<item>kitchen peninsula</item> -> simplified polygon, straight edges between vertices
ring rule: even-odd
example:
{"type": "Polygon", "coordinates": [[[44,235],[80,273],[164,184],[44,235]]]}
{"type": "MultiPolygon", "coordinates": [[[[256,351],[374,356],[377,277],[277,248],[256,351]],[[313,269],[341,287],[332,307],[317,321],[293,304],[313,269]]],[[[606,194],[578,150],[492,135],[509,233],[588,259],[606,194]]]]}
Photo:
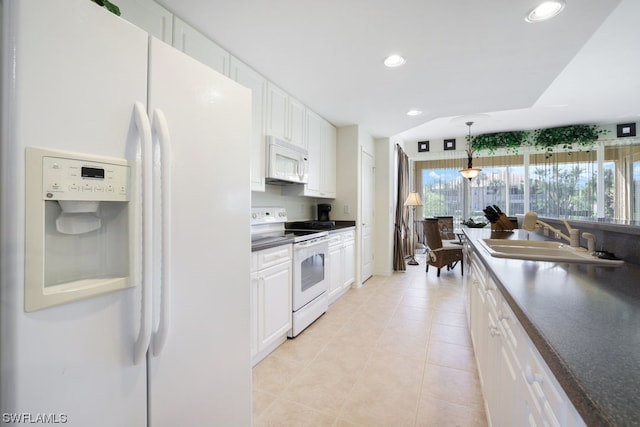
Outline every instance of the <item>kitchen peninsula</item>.
{"type": "Polygon", "coordinates": [[[472,264],[467,284],[469,319],[481,376],[485,376],[483,388],[492,420],[517,421],[510,416],[535,418],[539,415],[546,421],[557,422],[561,425],[591,425],[640,425],[640,396],[637,392],[640,382],[640,333],[640,266],[628,262],[619,267],[598,267],[576,264],[528,261],[513,259],[493,258],[477,241],[483,238],[527,239],[526,230],[515,230],[511,233],[465,228],[468,261],[472,264]],[[501,389],[502,404],[513,409],[494,411],[491,404],[493,381],[503,381],[504,371],[497,377],[483,367],[483,355],[497,341],[503,352],[495,350],[496,360],[489,360],[489,368],[505,369],[501,355],[512,352],[516,374],[510,378],[514,393],[501,389]],[[533,363],[529,347],[541,356],[554,378],[545,378],[543,369],[533,363]],[[519,324],[526,335],[521,340],[533,345],[519,345],[509,329],[511,323],[519,324]],[[556,380],[570,402],[566,402],[552,388],[556,380]],[[504,399],[512,395],[521,400],[509,406],[504,399]],[[478,330],[478,323],[485,321],[484,332],[478,330]],[[574,409],[582,420],[570,417],[574,409]],[[538,415],[533,414],[536,405],[540,408],[538,415]],[[483,298],[486,310],[478,305],[483,298]],[[545,387],[551,387],[551,393],[545,392],[545,387]],[[498,301],[494,310],[491,301],[498,301]]]}

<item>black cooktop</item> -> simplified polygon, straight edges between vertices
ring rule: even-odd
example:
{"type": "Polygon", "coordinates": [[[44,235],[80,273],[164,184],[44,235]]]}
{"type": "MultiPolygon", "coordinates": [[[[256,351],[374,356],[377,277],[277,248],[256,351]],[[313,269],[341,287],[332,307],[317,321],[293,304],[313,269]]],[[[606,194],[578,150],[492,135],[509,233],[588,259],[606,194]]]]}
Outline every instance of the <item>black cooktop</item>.
{"type": "Polygon", "coordinates": [[[335,228],[335,221],[318,221],[311,220],[307,221],[297,221],[286,224],[288,229],[299,229],[320,230],[327,230],[335,228]]]}

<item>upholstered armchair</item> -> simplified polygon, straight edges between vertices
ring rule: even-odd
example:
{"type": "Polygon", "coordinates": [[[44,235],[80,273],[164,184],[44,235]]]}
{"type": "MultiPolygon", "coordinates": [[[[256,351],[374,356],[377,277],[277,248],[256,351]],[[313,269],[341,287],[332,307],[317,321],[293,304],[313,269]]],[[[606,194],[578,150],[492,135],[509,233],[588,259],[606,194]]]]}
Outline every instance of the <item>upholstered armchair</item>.
{"type": "Polygon", "coordinates": [[[426,265],[426,271],[428,271],[430,265],[437,268],[437,276],[440,277],[441,268],[446,266],[447,270],[451,270],[459,263],[461,267],[461,274],[463,275],[463,253],[461,245],[451,245],[443,246],[438,218],[426,218],[423,223],[423,228],[424,238],[427,246],[426,265]]]}
{"type": "Polygon", "coordinates": [[[436,220],[437,218],[440,231],[441,239],[444,240],[452,240],[456,239],[454,232],[454,225],[453,216],[435,216],[436,220]]]}

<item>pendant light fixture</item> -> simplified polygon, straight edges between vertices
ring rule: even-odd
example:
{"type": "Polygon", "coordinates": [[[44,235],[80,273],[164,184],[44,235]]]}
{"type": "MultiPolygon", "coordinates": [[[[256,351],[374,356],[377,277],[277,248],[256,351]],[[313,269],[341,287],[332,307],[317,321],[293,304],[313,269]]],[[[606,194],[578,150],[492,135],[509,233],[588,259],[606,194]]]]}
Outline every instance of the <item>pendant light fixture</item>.
{"type": "Polygon", "coordinates": [[[470,181],[474,178],[477,177],[481,170],[481,169],[473,167],[472,162],[473,158],[472,158],[474,150],[472,146],[471,135],[471,125],[475,122],[469,121],[465,123],[469,129],[469,134],[467,140],[467,146],[466,150],[468,159],[467,168],[460,170],[461,175],[466,178],[470,181]]]}

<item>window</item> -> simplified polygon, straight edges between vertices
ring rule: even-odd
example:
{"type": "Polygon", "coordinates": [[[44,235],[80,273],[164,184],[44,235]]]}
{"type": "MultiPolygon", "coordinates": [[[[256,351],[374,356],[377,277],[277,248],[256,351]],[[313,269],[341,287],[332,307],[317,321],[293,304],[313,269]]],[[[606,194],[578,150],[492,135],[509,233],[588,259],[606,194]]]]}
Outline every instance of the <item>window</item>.
{"type": "Polygon", "coordinates": [[[453,215],[454,219],[462,217],[464,200],[463,201],[462,178],[457,169],[445,168],[438,169],[421,169],[422,190],[423,210],[423,216],[427,217],[453,215]]]}
{"type": "MultiPolygon", "coordinates": [[[[598,212],[597,207],[598,164],[596,151],[588,152],[556,153],[547,158],[545,154],[534,154],[530,156],[529,181],[529,209],[543,216],[558,217],[576,217],[596,219],[598,217],[606,217],[598,212]]],[[[607,173],[611,179],[611,169],[604,169],[605,177],[607,173]]],[[[607,183],[612,187],[613,183],[610,178],[607,183]]],[[[610,218],[613,212],[608,212],[610,218]]]]}
{"type": "Polygon", "coordinates": [[[618,145],[605,148],[604,153],[605,183],[604,201],[605,211],[605,218],[640,221],[640,145],[618,145]]]}
{"type": "Polygon", "coordinates": [[[478,212],[482,215],[482,210],[489,205],[496,205],[508,215],[524,214],[524,167],[512,165],[508,166],[492,166],[486,167],[477,162],[482,171],[478,177],[470,182],[470,195],[469,208],[471,213],[471,217],[478,216],[478,212]]]}
{"type": "Polygon", "coordinates": [[[526,153],[522,155],[475,157],[473,165],[482,169],[478,177],[469,182],[457,172],[465,165],[465,159],[452,157],[433,160],[414,161],[416,188],[421,188],[424,205],[422,212],[423,216],[453,215],[458,221],[468,217],[483,217],[483,209],[488,205],[497,205],[509,216],[535,211],[542,216],[633,221],[640,221],[640,146],[636,137],[609,141],[590,151],[557,152],[548,157],[543,153],[526,153]]]}

